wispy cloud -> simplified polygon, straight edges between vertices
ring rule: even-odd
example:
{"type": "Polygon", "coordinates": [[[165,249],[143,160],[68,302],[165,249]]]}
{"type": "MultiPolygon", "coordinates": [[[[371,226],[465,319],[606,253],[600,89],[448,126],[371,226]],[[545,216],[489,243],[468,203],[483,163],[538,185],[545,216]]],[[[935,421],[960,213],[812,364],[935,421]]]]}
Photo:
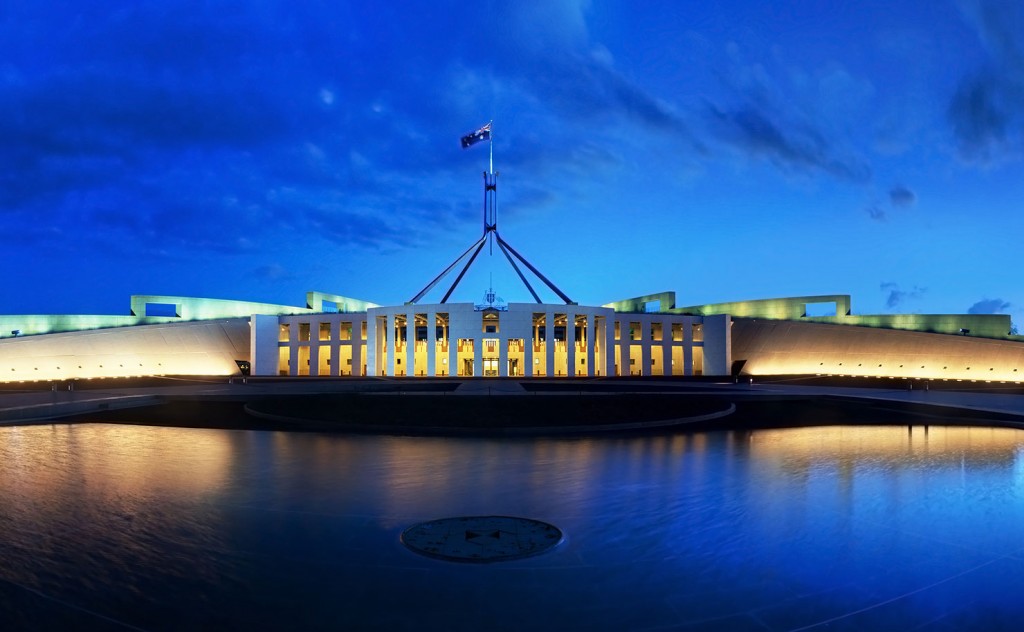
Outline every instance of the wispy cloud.
{"type": "Polygon", "coordinates": [[[898,185],[891,188],[889,192],[889,200],[893,207],[902,208],[912,207],[917,201],[917,195],[910,189],[902,185],[898,185]]]}
{"type": "Polygon", "coordinates": [[[869,99],[874,88],[857,80],[841,67],[832,67],[814,77],[780,61],[748,62],[737,44],[726,47],[729,64],[719,75],[730,97],[705,98],[704,131],[717,142],[738,150],[754,159],[767,160],[783,171],[810,174],[823,174],[854,183],[864,183],[871,179],[872,170],[868,161],[858,154],[839,130],[833,117],[847,116],[852,103],[869,99]]]}
{"type": "Polygon", "coordinates": [[[947,114],[961,157],[969,161],[984,163],[996,162],[1009,155],[1019,155],[1024,149],[1022,138],[1024,131],[1024,6],[1016,2],[1000,2],[996,0],[963,0],[959,3],[967,21],[974,29],[988,56],[983,65],[962,78],[950,99],[947,114]]]}
{"type": "Polygon", "coordinates": [[[1012,307],[1011,303],[999,298],[993,299],[983,299],[975,303],[967,309],[969,314],[993,314],[1005,312],[1012,307]]]}
{"type": "Polygon", "coordinates": [[[871,219],[878,222],[884,222],[888,220],[887,212],[878,203],[874,203],[867,206],[865,210],[870,218],[871,219]]]}
{"type": "Polygon", "coordinates": [[[915,286],[908,290],[902,290],[898,283],[890,282],[884,282],[880,284],[881,291],[887,293],[886,301],[886,305],[889,309],[893,309],[902,305],[909,300],[914,300],[922,298],[927,291],[927,288],[915,286]]]}

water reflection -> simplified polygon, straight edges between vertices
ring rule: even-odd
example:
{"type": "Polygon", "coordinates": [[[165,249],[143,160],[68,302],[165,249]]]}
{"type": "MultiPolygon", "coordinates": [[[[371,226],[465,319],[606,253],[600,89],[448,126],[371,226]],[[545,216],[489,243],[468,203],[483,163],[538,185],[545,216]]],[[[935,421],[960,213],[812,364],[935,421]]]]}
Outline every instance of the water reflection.
{"type": "Polygon", "coordinates": [[[83,616],[157,629],[204,626],[421,628],[426,627],[511,629],[544,621],[546,626],[614,629],[685,625],[715,629],[740,626],[784,630],[836,619],[860,628],[935,621],[954,627],[973,624],[971,604],[986,603],[995,628],[1024,614],[1014,595],[1024,587],[1022,487],[1024,432],[1004,429],[930,427],[839,427],[604,438],[494,440],[323,435],[95,425],[0,428],[0,612],[27,626],[62,625],[83,616]],[[398,532],[415,522],[464,513],[522,515],[551,522],[565,531],[568,541],[553,553],[519,562],[470,568],[418,558],[398,545],[398,532]]]}

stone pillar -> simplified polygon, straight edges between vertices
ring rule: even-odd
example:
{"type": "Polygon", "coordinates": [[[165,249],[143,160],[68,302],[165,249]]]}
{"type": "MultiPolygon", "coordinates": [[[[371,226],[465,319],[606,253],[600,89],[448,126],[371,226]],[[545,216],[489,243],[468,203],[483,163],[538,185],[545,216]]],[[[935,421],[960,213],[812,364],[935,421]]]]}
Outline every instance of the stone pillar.
{"type": "MultiPolygon", "coordinates": [[[[587,325],[586,342],[587,346],[586,355],[586,374],[589,378],[595,376],[595,347],[597,339],[596,314],[587,314],[587,325]]],[[[600,346],[604,346],[603,340],[600,346]]]]}
{"type": "Polygon", "coordinates": [[[416,344],[415,337],[415,312],[406,313],[406,338],[405,357],[403,361],[405,368],[406,375],[412,377],[416,377],[415,366],[415,348],[416,344]]]}
{"type": "Polygon", "coordinates": [[[499,377],[508,377],[508,369],[507,365],[508,359],[508,336],[505,332],[509,331],[510,323],[506,321],[503,325],[499,325],[498,341],[499,361],[499,377]]]}
{"type": "Polygon", "coordinates": [[[554,312],[545,312],[545,328],[546,372],[546,376],[549,377],[556,375],[554,365],[554,349],[555,345],[554,334],[554,312]]]}
{"type": "Polygon", "coordinates": [[[378,361],[379,363],[383,360],[382,366],[385,368],[385,375],[394,377],[394,370],[396,354],[395,325],[395,314],[388,314],[385,319],[385,334],[386,348],[385,357],[378,361]]]}
{"type": "Polygon", "coordinates": [[[644,376],[651,376],[651,354],[650,352],[652,341],[650,334],[650,323],[649,319],[644,319],[640,321],[640,332],[641,358],[641,369],[640,374],[644,376]]]}
{"type": "Polygon", "coordinates": [[[436,329],[437,325],[436,320],[436,311],[427,311],[427,353],[426,357],[427,367],[426,375],[430,377],[436,376],[436,329]]]}
{"type": "Polygon", "coordinates": [[[567,358],[566,367],[568,376],[574,377],[577,372],[575,346],[576,342],[575,333],[575,313],[568,311],[566,325],[566,342],[567,358]]]}

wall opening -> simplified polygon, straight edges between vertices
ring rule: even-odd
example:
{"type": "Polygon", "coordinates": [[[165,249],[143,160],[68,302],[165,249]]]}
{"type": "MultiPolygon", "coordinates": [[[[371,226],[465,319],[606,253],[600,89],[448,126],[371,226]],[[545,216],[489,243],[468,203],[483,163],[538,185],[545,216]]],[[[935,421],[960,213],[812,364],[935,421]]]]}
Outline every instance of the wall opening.
{"type": "Polygon", "coordinates": [[[145,316],[150,317],[175,317],[179,316],[176,304],[158,303],[145,303],[145,316]]]}
{"type": "Polygon", "coordinates": [[[837,316],[837,305],[835,301],[830,302],[810,303],[805,304],[804,315],[807,317],[818,317],[837,316]]]}

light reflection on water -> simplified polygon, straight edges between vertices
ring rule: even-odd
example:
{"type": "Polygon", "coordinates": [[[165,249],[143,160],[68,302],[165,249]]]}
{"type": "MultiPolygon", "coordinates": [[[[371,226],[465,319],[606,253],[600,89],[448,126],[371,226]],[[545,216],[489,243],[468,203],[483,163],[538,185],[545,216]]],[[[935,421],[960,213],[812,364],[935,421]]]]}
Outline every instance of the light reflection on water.
{"type": "Polygon", "coordinates": [[[794,629],[827,622],[829,629],[950,628],[1014,629],[1024,610],[1017,597],[1024,588],[1024,432],[1005,429],[925,427],[835,427],[613,438],[512,440],[381,437],[162,428],[92,424],[1,428],[0,440],[0,618],[20,629],[80,625],[158,629],[223,626],[238,628],[514,629],[526,626],[550,629],[794,629]],[[568,537],[554,552],[525,560],[488,565],[460,565],[419,557],[400,546],[398,534],[417,521],[471,514],[523,515],[556,524],[568,537]]]}

